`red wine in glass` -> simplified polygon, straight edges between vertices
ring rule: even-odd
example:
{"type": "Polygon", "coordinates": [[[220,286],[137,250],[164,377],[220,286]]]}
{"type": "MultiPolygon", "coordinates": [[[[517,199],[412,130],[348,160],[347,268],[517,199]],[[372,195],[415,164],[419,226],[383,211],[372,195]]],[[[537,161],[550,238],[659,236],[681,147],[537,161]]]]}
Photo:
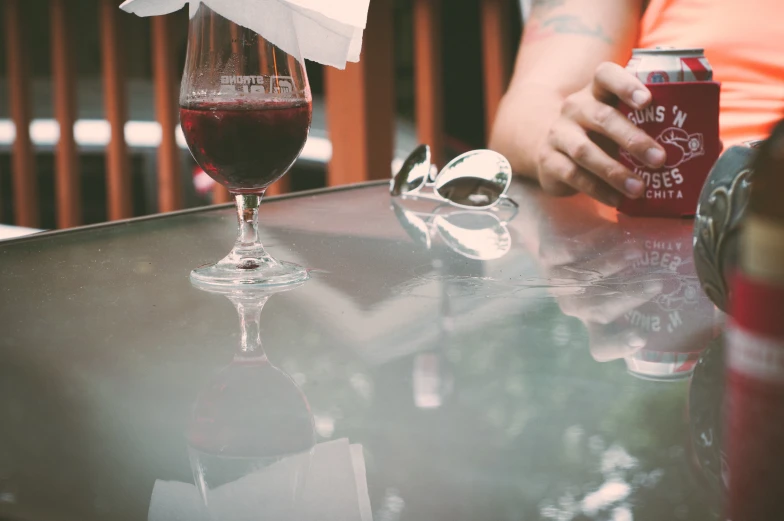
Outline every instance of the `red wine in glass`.
{"type": "Polygon", "coordinates": [[[258,193],[284,175],[297,158],[306,142],[311,122],[312,106],[309,100],[285,100],[275,99],[249,102],[199,102],[180,109],[182,128],[193,157],[206,173],[234,193],[258,193]]]}

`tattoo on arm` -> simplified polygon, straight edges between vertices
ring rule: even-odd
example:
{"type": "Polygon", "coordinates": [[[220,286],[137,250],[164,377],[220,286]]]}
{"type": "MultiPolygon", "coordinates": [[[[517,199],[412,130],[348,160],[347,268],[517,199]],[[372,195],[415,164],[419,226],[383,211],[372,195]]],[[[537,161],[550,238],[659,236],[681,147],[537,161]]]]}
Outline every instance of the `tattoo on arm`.
{"type": "Polygon", "coordinates": [[[564,4],[566,0],[532,0],[532,11],[537,12],[549,11],[564,4]]]}
{"type": "Polygon", "coordinates": [[[552,34],[568,34],[588,36],[602,41],[608,44],[614,44],[613,39],[607,33],[599,22],[593,23],[587,22],[580,15],[571,14],[566,10],[558,9],[567,4],[567,0],[533,0],[533,4],[530,19],[531,31],[537,34],[533,38],[538,39],[546,37],[547,33],[552,34]]]}
{"type": "Polygon", "coordinates": [[[612,44],[613,40],[604,30],[599,22],[594,25],[589,24],[582,20],[578,16],[570,15],[552,16],[541,23],[541,28],[551,28],[555,33],[562,34],[572,34],[590,36],[601,40],[608,44],[612,44]]]}

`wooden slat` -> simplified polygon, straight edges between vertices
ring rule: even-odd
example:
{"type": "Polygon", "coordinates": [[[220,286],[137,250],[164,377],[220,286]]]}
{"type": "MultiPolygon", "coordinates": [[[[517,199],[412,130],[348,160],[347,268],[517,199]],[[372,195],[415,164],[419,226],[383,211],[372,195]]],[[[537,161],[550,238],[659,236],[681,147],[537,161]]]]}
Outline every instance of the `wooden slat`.
{"type": "Polygon", "coordinates": [[[36,168],[34,152],[29,130],[31,117],[30,96],[31,88],[28,68],[29,58],[27,51],[28,47],[22,39],[25,32],[20,10],[21,0],[4,0],[5,12],[6,59],[8,70],[9,102],[10,114],[16,128],[16,136],[12,150],[12,167],[15,223],[21,226],[38,227],[40,222],[38,208],[36,168]]]}
{"type": "Polygon", "coordinates": [[[483,61],[484,95],[486,122],[486,136],[489,137],[498,107],[508,84],[511,67],[509,18],[512,11],[509,0],[481,0],[481,16],[483,61]]]}
{"type": "Polygon", "coordinates": [[[132,199],[128,151],[125,139],[124,128],[127,119],[125,87],[120,54],[121,44],[125,44],[119,35],[118,4],[113,0],[100,0],[100,19],[104,101],[106,117],[111,127],[111,138],[106,153],[107,175],[107,210],[109,221],[132,217],[132,199]]]}
{"type": "Polygon", "coordinates": [[[415,85],[416,114],[417,130],[419,141],[430,145],[434,164],[442,166],[444,155],[442,69],[441,42],[441,0],[415,0],[413,8],[415,85]]]}
{"type": "Polygon", "coordinates": [[[50,0],[51,10],[50,14],[51,22],[52,64],[54,109],[60,130],[60,135],[56,150],[56,192],[57,226],[63,228],[78,226],[82,222],[80,177],[79,172],[79,157],[74,135],[74,125],[76,121],[76,90],[72,40],[71,39],[71,21],[64,0],[50,0]]]}
{"type": "Polygon", "coordinates": [[[158,150],[158,208],[160,212],[168,212],[180,209],[182,205],[182,197],[179,150],[175,137],[175,128],[178,122],[177,111],[178,107],[177,96],[179,81],[175,74],[174,60],[172,54],[174,46],[170,40],[171,28],[171,16],[156,16],[151,19],[152,29],[152,56],[154,80],[156,116],[162,130],[162,140],[158,150]]]}
{"type": "Polygon", "coordinates": [[[360,62],[348,64],[345,70],[341,71],[331,67],[325,67],[326,114],[329,133],[332,144],[332,157],[328,171],[328,185],[333,186],[389,177],[394,143],[395,106],[394,93],[393,18],[392,0],[374,0],[370,5],[361,58],[360,62]]]}

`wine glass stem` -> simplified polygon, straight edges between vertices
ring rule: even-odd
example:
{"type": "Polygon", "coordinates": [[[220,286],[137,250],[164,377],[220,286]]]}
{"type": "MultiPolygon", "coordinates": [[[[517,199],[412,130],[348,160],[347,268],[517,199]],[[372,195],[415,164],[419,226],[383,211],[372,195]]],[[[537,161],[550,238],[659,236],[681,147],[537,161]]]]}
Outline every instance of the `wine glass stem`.
{"type": "Polygon", "coordinates": [[[236,194],[235,199],[238,218],[238,237],[233,249],[225,260],[230,264],[235,264],[242,269],[254,269],[262,265],[268,265],[276,263],[266,252],[259,238],[259,207],[264,193],[259,194],[236,194]]]}
{"type": "Polygon", "coordinates": [[[237,246],[245,248],[256,246],[261,247],[258,234],[258,227],[259,207],[263,194],[237,194],[235,196],[239,227],[239,233],[237,242],[237,246]]]}
{"type": "Polygon", "coordinates": [[[265,297],[259,300],[250,301],[250,300],[236,298],[232,299],[239,317],[241,334],[240,341],[240,353],[242,357],[266,357],[262,345],[260,329],[260,318],[263,307],[269,298],[265,297]]]}

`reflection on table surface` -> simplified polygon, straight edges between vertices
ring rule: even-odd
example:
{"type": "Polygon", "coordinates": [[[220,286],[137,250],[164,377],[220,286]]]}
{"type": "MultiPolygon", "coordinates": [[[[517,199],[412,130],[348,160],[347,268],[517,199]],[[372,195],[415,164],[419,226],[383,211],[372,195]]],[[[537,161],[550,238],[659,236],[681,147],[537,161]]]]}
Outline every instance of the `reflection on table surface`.
{"type": "Polygon", "coordinates": [[[195,486],[180,482],[155,480],[147,521],[169,521],[176,519],[193,521],[258,519],[260,515],[269,521],[339,519],[349,521],[367,521],[371,519],[362,445],[350,445],[346,438],[316,445],[313,418],[307,398],[292,377],[274,365],[265,353],[260,328],[261,312],[268,299],[276,293],[296,289],[293,285],[261,289],[250,287],[200,287],[196,288],[226,296],[235,306],[239,319],[239,338],[232,361],[211,378],[194,403],[186,437],[195,486]]]}
{"type": "MultiPolygon", "coordinates": [[[[319,447],[327,447],[326,463],[313,479],[345,495],[330,512],[349,506],[364,520],[431,519],[619,520],[712,519],[719,507],[722,456],[709,437],[717,432],[721,364],[714,361],[722,319],[700,290],[691,261],[691,221],[627,219],[582,197],[550,199],[527,185],[514,184],[510,194],[521,206],[516,213],[464,211],[421,200],[395,205],[381,185],[268,202],[261,210],[265,244],[273,254],[312,268],[310,282],[282,294],[232,298],[236,306],[261,312],[257,330],[240,327],[227,299],[190,287],[188,271],[231,246],[234,215],[230,209],[218,209],[0,243],[3,280],[0,386],[0,516],[12,519],[151,519],[166,499],[200,508],[215,490],[271,517],[287,518],[269,499],[277,487],[298,491],[298,477],[314,470],[319,447]],[[243,365],[241,348],[249,336],[263,342],[263,360],[243,365]],[[226,470],[209,488],[197,488],[206,468],[226,470]],[[295,441],[301,425],[310,425],[315,450],[295,441]],[[253,458],[252,464],[235,466],[226,471],[228,457],[253,458]],[[219,460],[199,469],[202,454],[219,460]],[[308,472],[295,470],[303,458],[311,462],[308,472]]],[[[315,506],[337,493],[318,493],[315,506]]],[[[243,518],[241,509],[217,518],[243,518]]]]}

